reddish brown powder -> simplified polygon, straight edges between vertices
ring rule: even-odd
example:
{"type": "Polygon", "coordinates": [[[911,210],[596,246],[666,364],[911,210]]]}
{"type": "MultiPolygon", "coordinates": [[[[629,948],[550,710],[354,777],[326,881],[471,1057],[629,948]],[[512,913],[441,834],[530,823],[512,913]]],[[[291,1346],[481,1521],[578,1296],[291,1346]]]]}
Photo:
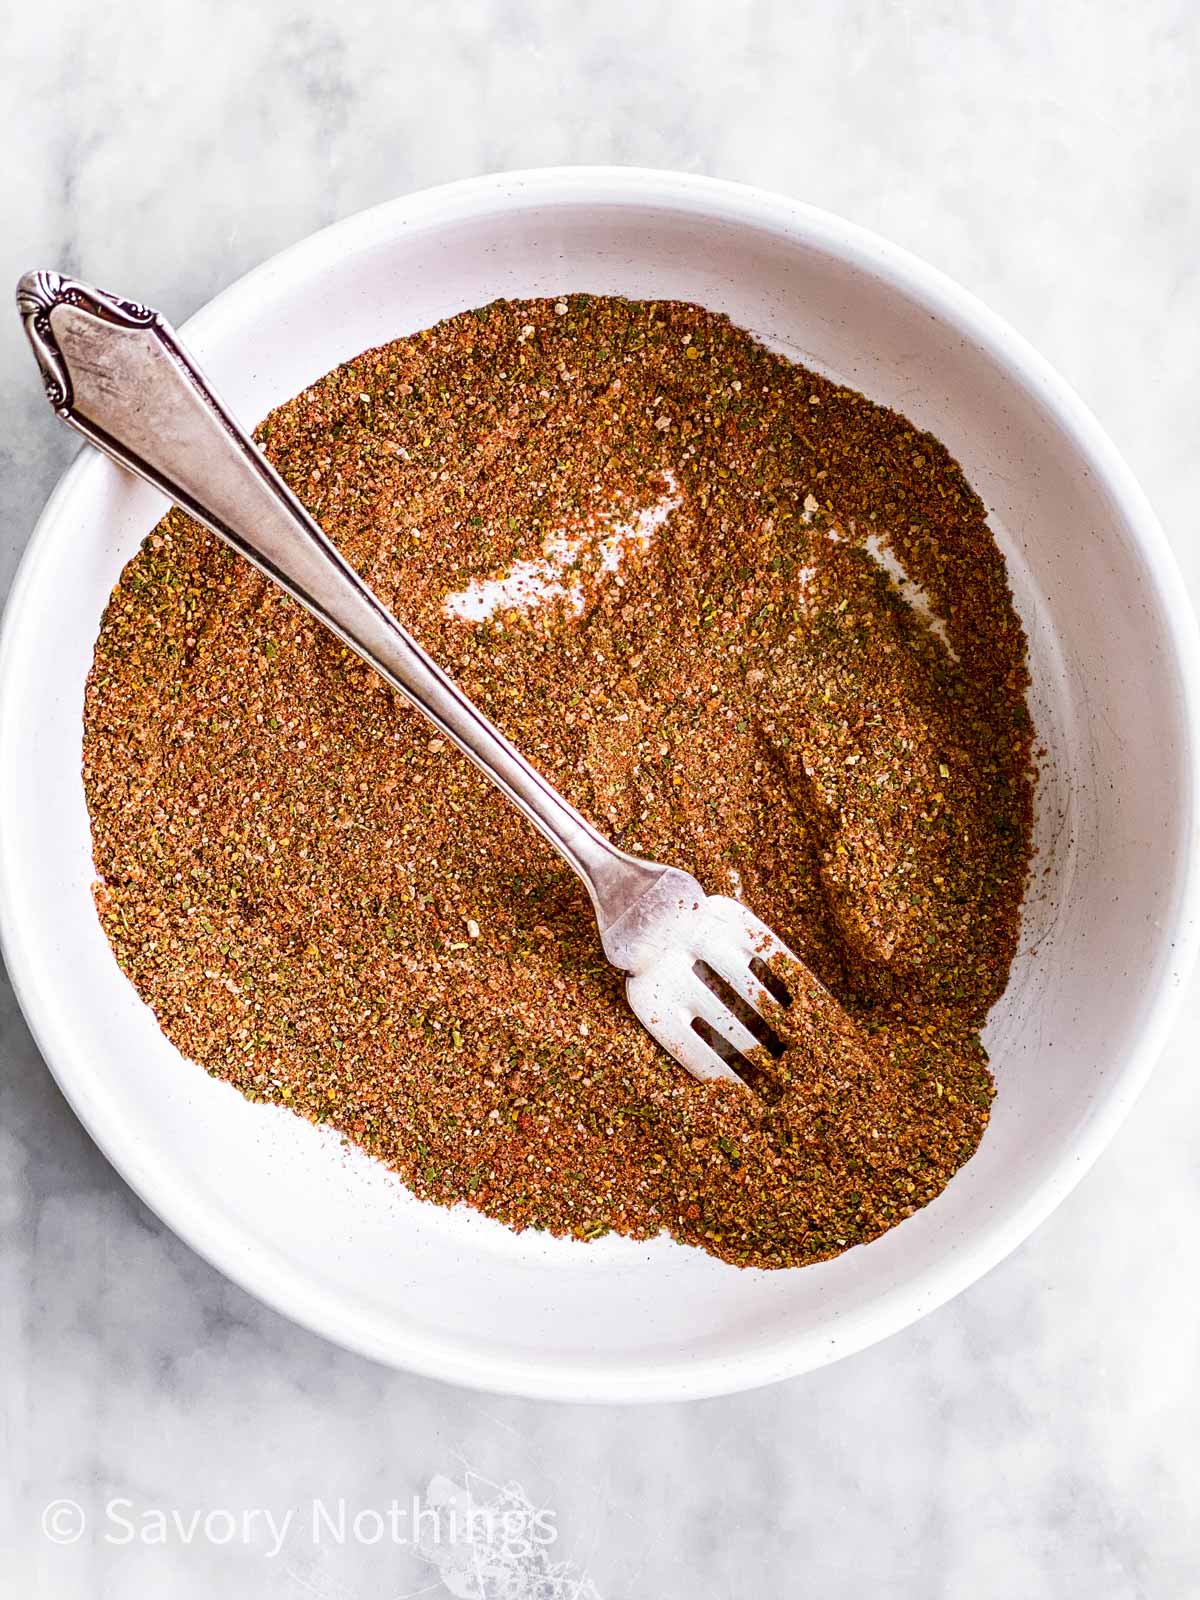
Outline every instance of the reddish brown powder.
{"type": "Polygon", "coordinates": [[[384,601],[575,804],[628,850],[691,869],[712,892],[740,892],[841,1002],[833,1016],[799,981],[787,1053],[757,1094],[693,1082],[641,1031],[602,952],[585,895],[565,867],[473,768],[303,611],[179,511],[168,515],[126,569],[107,609],[86,694],[84,776],[94,835],[98,909],[117,958],[180,1051],[244,1092],[329,1124],[398,1171],[420,1196],[468,1203],[506,1222],[591,1238],[611,1228],[641,1238],[663,1229],[739,1264],[801,1265],[876,1235],[934,1197],[981,1138],[993,1090],[978,1032],[1013,959],[1030,847],[1032,787],[1024,637],[982,506],[941,444],[901,417],[772,354],[723,319],[692,306],[578,297],[497,304],[357,358],[269,417],[259,437],[275,464],[384,601]],[[539,562],[543,592],[486,620],[464,619],[446,599],[539,562]],[[922,590],[945,632],[931,630],[870,553],[882,543],[922,590]]]}

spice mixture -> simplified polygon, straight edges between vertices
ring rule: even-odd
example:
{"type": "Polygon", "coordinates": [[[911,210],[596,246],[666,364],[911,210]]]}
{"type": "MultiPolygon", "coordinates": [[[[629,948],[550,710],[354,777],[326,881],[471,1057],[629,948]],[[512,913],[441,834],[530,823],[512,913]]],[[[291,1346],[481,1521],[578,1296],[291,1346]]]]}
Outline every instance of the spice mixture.
{"type": "Polygon", "coordinates": [[[831,1011],[801,992],[783,1024],[789,1047],[757,1087],[697,1083],[663,1054],[628,1011],[581,888],[561,861],[477,771],[301,608],[177,509],[168,514],[125,570],[106,612],[87,689],[84,770],[97,870],[96,905],[118,960],[179,1050],[247,1094],[333,1126],[437,1203],[464,1201],[507,1224],[581,1236],[670,1234],[742,1266],[803,1265],[875,1236],[933,1198],[979,1143],[994,1092],[978,1030],[1007,981],[1031,850],[1032,772],[1024,637],[982,505],[943,446],[894,413],[771,353],[725,319],[693,306],[579,296],[489,306],[360,356],[272,414],[258,435],[272,461],[383,600],[569,799],[627,850],[691,870],[710,891],[739,895],[786,940],[841,1004],[831,1011]]]}

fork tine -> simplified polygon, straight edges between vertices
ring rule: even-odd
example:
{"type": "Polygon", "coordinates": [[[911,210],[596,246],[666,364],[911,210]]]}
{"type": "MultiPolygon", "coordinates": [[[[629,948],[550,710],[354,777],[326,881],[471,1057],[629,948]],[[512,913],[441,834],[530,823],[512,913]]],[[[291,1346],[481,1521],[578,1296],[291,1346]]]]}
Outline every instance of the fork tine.
{"type": "Polygon", "coordinates": [[[750,958],[730,959],[730,953],[725,951],[712,951],[703,958],[749,1007],[769,1025],[782,1009],[778,1001],[752,971],[748,963],[750,958]]]}
{"type": "Polygon", "coordinates": [[[723,1079],[737,1083],[740,1087],[749,1088],[746,1082],[722,1056],[689,1025],[685,1029],[680,1042],[676,1048],[669,1048],[669,1053],[694,1077],[701,1081],[723,1079]]]}
{"type": "MultiPolygon", "coordinates": [[[[724,1012],[718,1001],[690,971],[690,957],[680,956],[659,964],[649,971],[626,979],[626,995],[630,1007],[655,1040],[693,1076],[700,1080],[725,1079],[744,1085],[744,1079],[690,1026],[698,1011],[690,1005],[691,985],[707,994],[711,1002],[724,1012]]],[[[726,1030],[718,1025],[718,1030],[724,1036],[726,1030]]]]}
{"type": "MultiPolygon", "coordinates": [[[[784,1052],[783,1015],[787,1007],[758,976],[760,961],[773,964],[780,957],[803,973],[807,970],[769,927],[740,902],[724,896],[706,896],[693,878],[666,868],[662,876],[604,935],[606,954],[627,972],[626,993],[631,1009],[658,1043],[696,1079],[729,1079],[751,1089],[764,1051],[777,1058],[784,1052]],[[750,1070],[742,1077],[734,1064],[750,1070]]],[[[827,996],[829,1006],[840,1015],[836,1000],[827,996]]]]}
{"type": "Polygon", "coordinates": [[[760,1048],[760,1041],[703,980],[694,975],[694,984],[687,996],[694,1016],[701,1018],[717,1031],[725,1040],[743,1055],[750,1055],[760,1048]]]}

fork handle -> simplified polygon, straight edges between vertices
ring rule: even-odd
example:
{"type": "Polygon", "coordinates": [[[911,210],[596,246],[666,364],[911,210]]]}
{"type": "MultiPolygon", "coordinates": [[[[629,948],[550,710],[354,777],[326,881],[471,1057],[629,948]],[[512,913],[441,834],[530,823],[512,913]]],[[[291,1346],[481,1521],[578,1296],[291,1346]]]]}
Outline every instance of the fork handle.
{"type": "Polygon", "coordinates": [[[560,853],[589,890],[601,932],[609,928],[664,870],[618,850],[551,786],[398,623],[338,551],[216,396],[165,320],[150,308],[112,296],[56,272],[27,273],[18,286],[18,306],[56,413],[116,462],[144,478],[274,580],[400,692],[482,770],[560,853]]]}

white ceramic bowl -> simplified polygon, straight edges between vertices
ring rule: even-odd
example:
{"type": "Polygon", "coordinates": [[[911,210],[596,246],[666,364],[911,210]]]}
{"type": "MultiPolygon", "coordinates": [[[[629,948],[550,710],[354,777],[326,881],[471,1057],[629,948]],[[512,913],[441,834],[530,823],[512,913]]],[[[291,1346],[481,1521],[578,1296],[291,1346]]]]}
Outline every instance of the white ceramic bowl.
{"type": "Polygon", "coordinates": [[[92,910],[89,832],[80,777],[82,690],[103,605],[121,569],[165,507],[157,495],[86,450],[48,503],[15,585],[0,650],[0,909],[8,968],[41,1049],[76,1112],[125,1178],[182,1237],[248,1290],[332,1339],[388,1362],[480,1387],[562,1398],[667,1399],[733,1390],[805,1371],[869,1344],[944,1302],[1008,1253],[1073,1186],[1109,1138],[1152,1067],[1197,937],[1197,643],[1194,623],[1163,535],[1125,465],[1078,399],[1015,333],[936,271],[865,231],[784,198],[698,178],[618,169],[567,169],[485,178],[405,198],[332,227],[258,268],[189,321],[184,335],[235,410],[251,422],[354,353],[498,297],[581,291],[701,301],[783,350],[897,408],[945,441],[990,509],[1031,644],[1036,726],[1049,754],[1038,802],[1039,879],[1026,909],[1023,949],[986,1033],[1000,1092],[982,1149],[936,1202],[881,1239],[822,1266],[774,1274],[737,1270],[667,1241],[578,1244],[511,1232],[474,1214],[418,1204],[389,1174],[283,1111],[253,1106],[179,1057],[116,967],[92,910]]]}

